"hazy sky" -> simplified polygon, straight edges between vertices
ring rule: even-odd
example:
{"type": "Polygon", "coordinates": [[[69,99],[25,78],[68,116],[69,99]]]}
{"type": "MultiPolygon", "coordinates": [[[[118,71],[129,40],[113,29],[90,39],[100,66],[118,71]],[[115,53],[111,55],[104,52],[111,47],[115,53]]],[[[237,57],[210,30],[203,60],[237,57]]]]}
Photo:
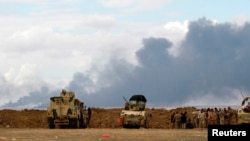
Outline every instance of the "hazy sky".
{"type": "Polygon", "coordinates": [[[131,0],[8,0],[0,0],[0,107],[23,108],[47,108],[50,96],[58,96],[62,89],[75,91],[77,96],[88,106],[101,107],[119,107],[124,105],[123,95],[128,99],[134,94],[145,94],[149,107],[220,105],[240,105],[242,97],[241,93],[249,96],[250,84],[250,25],[249,21],[250,17],[249,0],[230,1],[226,0],[131,0]]]}

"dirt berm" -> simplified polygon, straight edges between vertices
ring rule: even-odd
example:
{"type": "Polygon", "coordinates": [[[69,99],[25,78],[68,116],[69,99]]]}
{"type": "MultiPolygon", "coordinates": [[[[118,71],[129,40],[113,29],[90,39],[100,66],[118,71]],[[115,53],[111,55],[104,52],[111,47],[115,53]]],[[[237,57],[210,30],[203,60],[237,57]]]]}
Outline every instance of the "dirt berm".
{"type": "MultiPolygon", "coordinates": [[[[13,109],[3,109],[1,110],[0,111],[0,128],[48,128],[46,113],[48,112],[46,110],[30,109],[17,110],[13,109]]],[[[114,108],[110,109],[104,108],[97,108],[93,107],[92,110],[92,114],[89,128],[121,128],[119,125],[118,121],[119,115],[122,109],[123,108],[114,108]]],[[[188,118],[192,118],[192,112],[196,110],[196,108],[192,107],[179,107],[181,108],[169,109],[170,110],[163,108],[150,108],[146,109],[146,111],[152,114],[152,118],[150,120],[150,128],[159,128],[166,129],[171,128],[170,118],[173,113],[173,112],[177,111],[182,112],[187,112],[188,118]]]]}

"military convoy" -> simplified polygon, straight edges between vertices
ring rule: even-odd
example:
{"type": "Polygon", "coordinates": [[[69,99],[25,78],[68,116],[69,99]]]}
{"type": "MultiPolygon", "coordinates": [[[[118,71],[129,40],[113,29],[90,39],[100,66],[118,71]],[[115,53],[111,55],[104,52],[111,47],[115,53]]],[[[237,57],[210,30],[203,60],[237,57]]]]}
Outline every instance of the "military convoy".
{"type": "MultiPolygon", "coordinates": [[[[47,110],[47,119],[49,128],[54,129],[57,125],[61,128],[67,127],[74,128],[87,128],[89,124],[90,118],[90,113],[86,108],[86,107],[82,101],[75,97],[75,93],[72,91],[68,91],[63,89],[59,96],[50,97],[50,104],[47,110]]],[[[152,116],[147,110],[146,112],[146,106],[147,100],[144,95],[139,94],[137,95],[132,95],[129,100],[123,97],[125,101],[124,109],[120,112],[119,117],[119,123],[123,128],[132,127],[141,128],[139,127],[149,128],[149,121],[152,116]]],[[[237,124],[250,124],[250,96],[243,97],[243,99],[241,104],[241,108],[237,109],[237,124]]]]}
{"type": "MultiPolygon", "coordinates": [[[[89,114],[90,114],[83,102],[79,100],[79,99],[75,97],[75,93],[72,91],[68,91],[63,89],[60,94],[60,96],[58,96],[50,97],[50,103],[48,108],[47,109],[47,118],[48,124],[50,129],[54,129],[57,125],[60,128],[70,127],[71,128],[87,128],[90,120],[89,114]]],[[[147,101],[144,95],[133,95],[128,101],[124,98],[126,102],[125,105],[124,109],[121,111],[119,119],[120,119],[120,123],[124,128],[129,127],[135,127],[139,128],[141,127],[148,128],[149,126],[149,120],[152,115],[148,113],[145,109],[146,103],[147,101]]]]}
{"type": "Polygon", "coordinates": [[[57,126],[59,126],[61,128],[65,127],[76,128],[86,128],[88,125],[89,121],[88,112],[85,105],[84,106],[84,102],[80,101],[79,99],[75,97],[75,93],[71,91],[67,91],[63,89],[60,94],[60,96],[58,96],[50,97],[50,104],[47,110],[47,117],[49,128],[53,129],[54,128],[57,126]]]}
{"type": "Polygon", "coordinates": [[[241,104],[241,109],[240,107],[237,111],[237,120],[238,124],[250,124],[250,96],[246,96],[248,97],[244,97],[241,104]]]}
{"type": "Polygon", "coordinates": [[[125,102],[126,100],[124,108],[121,112],[119,118],[120,125],[124,128],[131,127],[141,128],[139,127],[149,128],[149,120],[152,115],[145,111],[145,108],[147,100],[144,95],[133,95],[128,101],[124,98],[125,102]]]}

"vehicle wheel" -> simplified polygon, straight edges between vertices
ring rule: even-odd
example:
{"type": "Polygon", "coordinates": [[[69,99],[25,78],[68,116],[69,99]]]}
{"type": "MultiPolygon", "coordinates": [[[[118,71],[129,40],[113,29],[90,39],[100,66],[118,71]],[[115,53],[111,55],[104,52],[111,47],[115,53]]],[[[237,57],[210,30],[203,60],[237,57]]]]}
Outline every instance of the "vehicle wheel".
{"type": "Polygon", "coordinates": [[[49,126],[50,129],[54,129],[55,127],[53,118],[48,118],[48,122],[49,126]]]}
{"type": "Polygon", "coordinates": [[[68,126],[62,125],[58,126],[61,128],[59,129],[64,129],[68,126]]]}
{"type": "Polygon", "coordinates": [[[55,125],[53,124],[49,124],[49,128],[52,129],[56,128],[55,127],[55,125]]]}
{"type": "Polygon", "coordinates": [[[70,119],[69,123],[68,127],[69,125],[69,128],[78,128],[79,126],[78,127],[79,123],[79,120],[77,119],[70,119]]]}
{"type": "Polygon", "coordinates": [[[76,119],[76,128],[80,128],[80,124],[79,119],[76,119]]]}
{"type": "Polygon", "coordinates": [[[85,117],[84,122],[84,126],[82,127],[86,128],[89,127],[89,119],[88,118],[86,119],[85,117]]]}

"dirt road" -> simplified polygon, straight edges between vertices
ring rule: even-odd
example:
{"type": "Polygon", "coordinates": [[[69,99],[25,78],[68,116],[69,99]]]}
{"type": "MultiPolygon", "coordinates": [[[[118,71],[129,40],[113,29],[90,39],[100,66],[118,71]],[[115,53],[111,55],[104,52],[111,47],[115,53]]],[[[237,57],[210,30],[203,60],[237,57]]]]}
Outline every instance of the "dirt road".
{"type": "Polygon", "coordinates": [[[46,129],[40,128],[42,129],[24,128],[0,128],[0,141],[100,141],[104,140],[111,141],[153,141],[151,140],[158,141],[207,141],[207,130],[195,129],[137,129],[123,129],[125,128],[117,129],[46,129]]]}

